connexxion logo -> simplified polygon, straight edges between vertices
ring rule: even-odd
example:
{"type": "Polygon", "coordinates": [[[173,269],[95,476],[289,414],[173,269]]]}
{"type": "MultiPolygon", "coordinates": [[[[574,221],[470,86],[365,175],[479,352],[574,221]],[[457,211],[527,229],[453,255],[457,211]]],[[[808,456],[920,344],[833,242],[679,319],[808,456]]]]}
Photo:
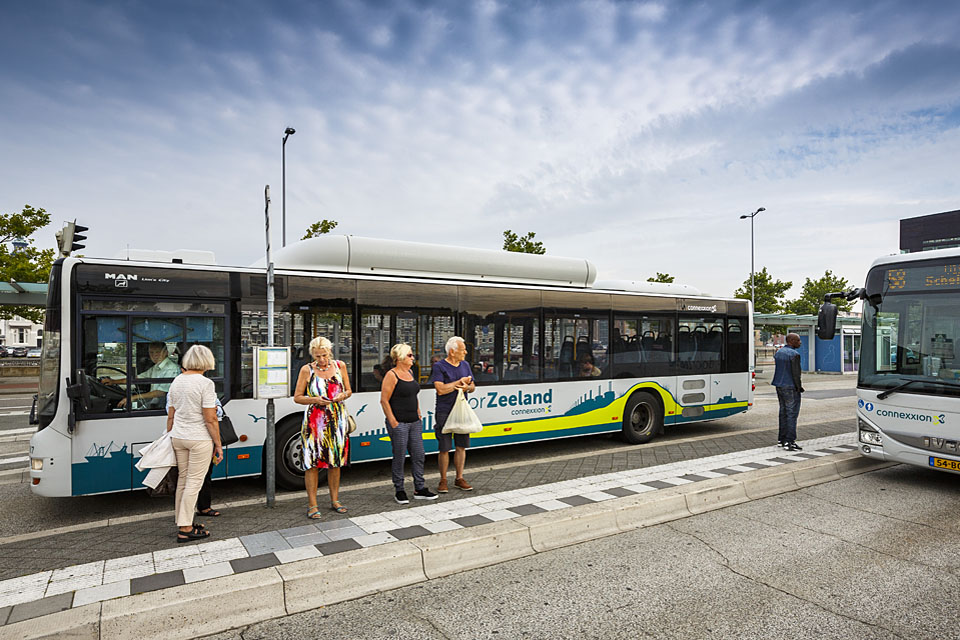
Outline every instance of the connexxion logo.
{"type": "Polygon", "coordinates": [[[898,410],[894,410],[882,408],[875,408],[873,404],[860,399],[857,405],[862,409],[868,412],[873,412],[880,417],[888,417],[917,422],[931,423],[935,425],[946,424],[945,418],[945,414],[932,415],[898,410]]]}

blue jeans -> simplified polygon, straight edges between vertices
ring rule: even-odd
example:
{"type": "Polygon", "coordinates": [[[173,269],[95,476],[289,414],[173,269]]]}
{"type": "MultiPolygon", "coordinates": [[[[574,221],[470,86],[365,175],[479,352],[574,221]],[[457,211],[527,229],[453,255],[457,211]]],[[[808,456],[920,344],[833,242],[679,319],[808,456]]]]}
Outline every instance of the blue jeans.
{"type": "Polygon", "coordinates": [[[422,420],[408,423],[401,422],[394,428],[390,427],[388,422],[387,429],[391,442],[393,455],[392,468],[392,479],[396,492],[404,491],[404,468],[405,458],[408,451],[410,455],[415,491],[425,488],[424,471],[424,463],[425,453],[422,438],[422,420]]]}
{"type": "Polygon", "coordinates": [[[779,404],[779,430],[778,441],[783,442],[795,442],[797,435],[797,421],[800,409],[801,399],[801,395],[794,387],[776,387],[779,404]]]}

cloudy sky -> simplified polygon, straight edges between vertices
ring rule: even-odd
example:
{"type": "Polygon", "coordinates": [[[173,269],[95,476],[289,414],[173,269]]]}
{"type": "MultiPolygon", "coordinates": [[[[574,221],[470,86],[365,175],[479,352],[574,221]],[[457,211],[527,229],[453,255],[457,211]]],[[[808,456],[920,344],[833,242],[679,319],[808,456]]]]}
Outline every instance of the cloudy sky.
{"type": "MultiPolygon", "coordinates": [[[[87,255],[112,256],[124,248],[210,248],[224,264],[250,264],[263,254],[263,188],[270,183],[279,230],[282,134],[287,125],[298,131],[287,143],[287,238],[293,242],[318,218],[339,220],[338,233],[500,248],[503,230],[535,231],[553,255],[588,257],[604,278],[643,279],[660,270],[711,293],[729,295],[750,273],[749,222],[737,218],[764,205],[756,221],[756,265],[797,284],[828,269],[859,283],[875,256],[898,251],[899,219],[960,208],[957,150],[960,142],[960,5],[941,2],[697,2],[428,0],[372,1],[97,2],[41,0],[0,4],[0,212],[18,211],[25,203],[48,209],[56,223],[73,218],[90,227],[87,255]]],[[[53,226],[37,236],[38,244],[53,245],[53,226]]]]}

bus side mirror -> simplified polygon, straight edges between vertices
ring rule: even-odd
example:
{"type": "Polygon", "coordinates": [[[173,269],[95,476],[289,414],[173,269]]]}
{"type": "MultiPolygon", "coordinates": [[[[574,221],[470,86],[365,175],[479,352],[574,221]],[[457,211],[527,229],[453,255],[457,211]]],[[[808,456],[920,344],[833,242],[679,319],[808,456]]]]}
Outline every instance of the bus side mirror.
{"type": "Polygon", "coordinates": [[[820,308],[818,316],[817,337],[823,340],[833,340],[836,333],[836,324],[838,313],[838,309],[836,305],[830,302],[825,302],[820,308]]]}

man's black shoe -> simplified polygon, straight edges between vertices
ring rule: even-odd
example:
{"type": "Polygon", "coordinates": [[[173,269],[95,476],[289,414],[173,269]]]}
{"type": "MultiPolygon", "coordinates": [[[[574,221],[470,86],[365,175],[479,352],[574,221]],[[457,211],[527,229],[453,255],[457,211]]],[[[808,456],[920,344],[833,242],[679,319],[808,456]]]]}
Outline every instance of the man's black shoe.
{"type": "Polygon", "coordinates": [[[802,447],[801,447],[794,442],[790,442],[786,445],[785,449],[789,451],[802,451],[802,447]]]}
{"type": "Polygon", "coordinates": [[[782,441],[778,441],[777,446],[782,448],[786,444],[782,441]]]}
{"type": "Polygon", "coordinates": [[[425,487],[415,491],[414,495],[414,499],[423,500],[434,500],[438,498],[437,494],[432,492],[425,487]]]}
{"type": "Polygon", "coordinates": [[[409,500],[407,494],[403,491],[398,491],[395,495],[395,500],[398,504],[403,505],[409,504],[409,500]]]}

